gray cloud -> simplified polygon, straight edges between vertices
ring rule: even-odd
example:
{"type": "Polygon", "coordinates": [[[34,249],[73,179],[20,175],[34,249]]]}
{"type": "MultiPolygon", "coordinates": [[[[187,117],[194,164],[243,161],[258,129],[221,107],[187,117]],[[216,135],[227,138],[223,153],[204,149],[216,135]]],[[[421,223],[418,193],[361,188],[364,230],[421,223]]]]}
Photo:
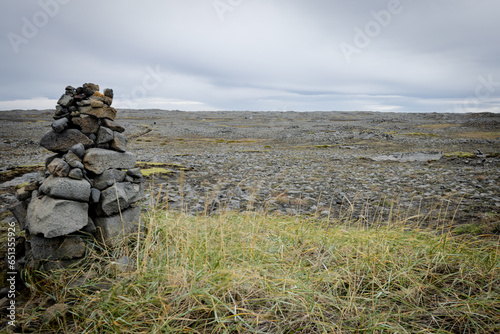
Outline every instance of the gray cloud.
{"type": "Polygon", "coordinates": [[[0,3],[1,50],[0,109],[41,107],[52,107],[66,85],[79,85],[90,81],[115,90],[117,107],[155,108],[191,110],[353,110],[462,112],[467,111],[500,111],[500,75],[499,66],[500,46],[496,41],[500,24],[496,16],[500,11],[500,2],[492,0],[359,1],[297,0],[222,0],[120,1],[116,0],[102,1],[49,0],[25,1],[6,0],[0,3]]]}

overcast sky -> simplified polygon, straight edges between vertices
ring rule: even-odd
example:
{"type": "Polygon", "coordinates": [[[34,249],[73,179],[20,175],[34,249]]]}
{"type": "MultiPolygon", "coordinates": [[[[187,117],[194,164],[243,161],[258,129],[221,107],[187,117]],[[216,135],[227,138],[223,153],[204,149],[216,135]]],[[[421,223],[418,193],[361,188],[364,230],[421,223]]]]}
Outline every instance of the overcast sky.
{"type": "Polygon", "coordinates": [[[153,108],[195,111],[200,110],[310,111],[351,110],[418,112],[500,112],[500,0],[175,0],[99,0],[0,0],[1,54],[0,109],[52,109],[67,85],[80,86],[87,81],[115,91],[114,106],[118,108],[153,108]]]}

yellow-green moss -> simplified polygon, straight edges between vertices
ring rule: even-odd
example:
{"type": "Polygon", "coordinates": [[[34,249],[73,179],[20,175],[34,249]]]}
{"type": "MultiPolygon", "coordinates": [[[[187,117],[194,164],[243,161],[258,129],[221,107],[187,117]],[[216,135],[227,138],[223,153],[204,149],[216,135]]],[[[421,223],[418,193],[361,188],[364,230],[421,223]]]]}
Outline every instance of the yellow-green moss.
{"type": "Polygon", "coordinates": [[[154,175],[166,175],[174,173],[174,171],[164,168],[156,167],[154,168],[142,169],[141,171],[143,175],[143,176],[148,177],[154,175]]]}
{"type": "Polygon", "coordinates": [[[411,136],[415,136],[430,137],[439,137],[439,135],[430,133],[412,132],[414,133],[403,133],[399,135],[411,136]]]}
{"type": "Polygon", "coordinates": [[[456,152],[448,153],[444,154],[445,157],[452,158],[474,158],[475,156],[475,154],[470,152],[461,152],[460,151],[456,152]]]}

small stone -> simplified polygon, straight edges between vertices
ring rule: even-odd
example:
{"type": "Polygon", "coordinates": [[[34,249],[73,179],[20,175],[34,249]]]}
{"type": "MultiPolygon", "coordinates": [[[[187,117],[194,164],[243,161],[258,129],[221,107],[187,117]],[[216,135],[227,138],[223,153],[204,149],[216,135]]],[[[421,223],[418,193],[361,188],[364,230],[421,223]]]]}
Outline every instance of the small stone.
{"type": "Polygon", "coordinates": [[[91,96],[97,91],[98,93],[99,89],[99,85],[98,85],[91,83],[84,83],[82,87],[83,93],[87,96],[91,96]]]}
{"type": "Polygon", "coordinates": [[[91,234],[94,234],[96,231],[96,227],[91,217],[88,218],[88,223],[81,231],[91,234]]]}
{"type": "Polygon", "coordinates": [[[102,125],[114,131],[122,133],[125,131],[125,128],[117,123],[111,120],[107,119],[103,119],[103,121],[102,125]]]}
{"type": "Polygon", "coordinates": [[[75,101],[79,102],[86,98],[87,97],[83,94],[77,94],[73,96],[75,101]]]}
{"type": "Polygon", "coordinates": [[[104,97],[104,94],[100,93],[99,91],[95,91],[93,95],[92,96],[92,97],[96,98],[100,98],[99,99],[104,97]]]}
{"type": "Polygon", "coordinates": [[[104,96],[111,98],[115,97],[114,96],[113,89],[107,88],[105,89],[104,90],[104,96]]]}
{"type": "Polygon", "coordinates": [[[68,107],[73,104],[74,101],[73,96],[67,94],[63,94],[59,100],[58,100],[57,104],[63,107],[68,107]]]}
{"type": "Polygon", "coordinates": [[[83,174],[82,169],[78,168],[75,168],[71,169],[68,175],[69,178],[77,180],[82,180],[83,178],[83,174]]]}
{"type": "Polygon", "coordinates": [[[91,98],[90,101],[90,106],[93,108],[100,108],[104,106],[104,103],[103,102],[96,99],[91,98]]]}
{"type": "Polygon", "coordinates": [[[113,140],[114,136],[114,134],[112,130],[108,128],[104,127],[100,127],[97,133],[97,144],[104,144],[109,142],[113,140]]]}
{"type": "Polygon", "coordinates": [[[19,224],[20,228],[20,230],[25,230],[27,211],[28,206],[27,202],[23,201],[24,202],[19,202],[16,204],[10,207],[9,210],[13,215],[19,224]]]}
{"type": "Polygon", "coordinates": [[[83,169],[84,167],[81,160],[73,151],[69,150],[63,157],[64,160],[68,163],[70,167],[75,168],[79,168],[83,169]]]}
{"type": "Polygon", "coordinates": [[[69,150],[74,153],[79,157],[77,158],[83,159],[83,157],[85,153],[85,148],[83,144],[82,143],[78,143],[78,144],[73,145],[69,150]]]}
{"type": "Polygon", "coordinates": [[[42,323],[44,324],[48,324],[60,318],[65,318],[66,315],[70,307],[68,305],[64,304],[55,304],[47,309],[44,314],[42,318],[42,323]]]}
{"type": "Polygon", "coordinates": [[[111,269],[117,273],[124,273],[129,272],[133,270],[133,264],[132,260],[128,257],[127,256],[123,256],[121,257],[115,261],[110,262],[111,269]]]}
{"type": "Polygon", "coordinates": [[[47,167],[48,170],[50,174],[55,176],[64,177],[68,176],[70,169],[69,165],[63,160],[59,158],[54,158],[47,167]]]}
{"type": "Polygon", "coordinates": [[[87,134],[96,133],[99,129],[99,119],[93,116],[87,115],[82,115],[79,117],[74,117],[72,120],[73,124],[80,128],[81,132],[85,134],[87,134]]]}
{"type": "Polygon", "coordinates": [[[91,194],[89,199],[89,203],[94,204],[98,203],[100,200],[101,193],[99,189],[93,188],[91,188],[91,194]]]}
{"type": "Polygon", "coordinates": [[[118,183],[123,181],[125,177],[126,173],[127,172],[120,170],[116,169],[112,168],[114,169],[109,169],[105,171],[94,179],[94,187],[99,190],[103,190],[111,186],[115,183],[118,183]]]}
{"type": "Polygon", "coordinates": [[[142,184],[133,184],[126,182],[118,183],[102,191],[100,201],[96,209],[97,209],[98,214],[109,216],[117,213],[129,207],[130,205],[143,198],[144,194],[144,190],[142,184]]]}
{"type": "Polygon", "coordinates": [[[125,135],[119,132],[114,132],[114,136],[113,139],[110,144],[110,147],[114,150],[121,152],[126,152],[127,148],[128,140],[125,135]]]}
{"type": "Polygon", "coordinates": [[[105,105],[110,106],[111,106],[113,100],[111,100],[113,99],[105,96],[103,98],[102,96],[102,101],[105,105]]]}
{"type": "Polygon", "coordinates": [[[127,170],[127,175],[128,175],[134,178],[142,178],[143,176],[143,175],[140,168],[132,168],[127,170]]]}
{"type": "Polygon", "coordinates": [[[17,189],[16,194],[17,199],[20,201],[24,201],[30,198],[31,196],[31,191],[29,191],[24,187],[17,189]]]}
{"type": "Polygon", "coordinates": [[[55,121],[51,124],[51,126],[54,132],[59,133],[65,130],[68,126],[69,121],[68,119],[64,117],[55,121]]]}

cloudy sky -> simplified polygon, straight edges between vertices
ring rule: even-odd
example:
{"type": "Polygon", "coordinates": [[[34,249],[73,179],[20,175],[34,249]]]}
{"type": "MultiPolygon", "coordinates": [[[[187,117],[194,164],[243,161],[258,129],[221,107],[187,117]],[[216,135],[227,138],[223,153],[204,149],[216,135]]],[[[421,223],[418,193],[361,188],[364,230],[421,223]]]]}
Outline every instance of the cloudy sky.
{"type": "Polygon", "coordinates": [[[193,0],[99,0],[1,0],[0,5],[1,52],[0,109],[52,109],[67,85],[80,86],[87,81],[97,83],[102,88],[113,88],[115,93],[114,106],[118,108],[153,108],[187,110],[268,110],[273,111],[360,110],[415,112],[500,112],[500,0],[193,0]]]}

